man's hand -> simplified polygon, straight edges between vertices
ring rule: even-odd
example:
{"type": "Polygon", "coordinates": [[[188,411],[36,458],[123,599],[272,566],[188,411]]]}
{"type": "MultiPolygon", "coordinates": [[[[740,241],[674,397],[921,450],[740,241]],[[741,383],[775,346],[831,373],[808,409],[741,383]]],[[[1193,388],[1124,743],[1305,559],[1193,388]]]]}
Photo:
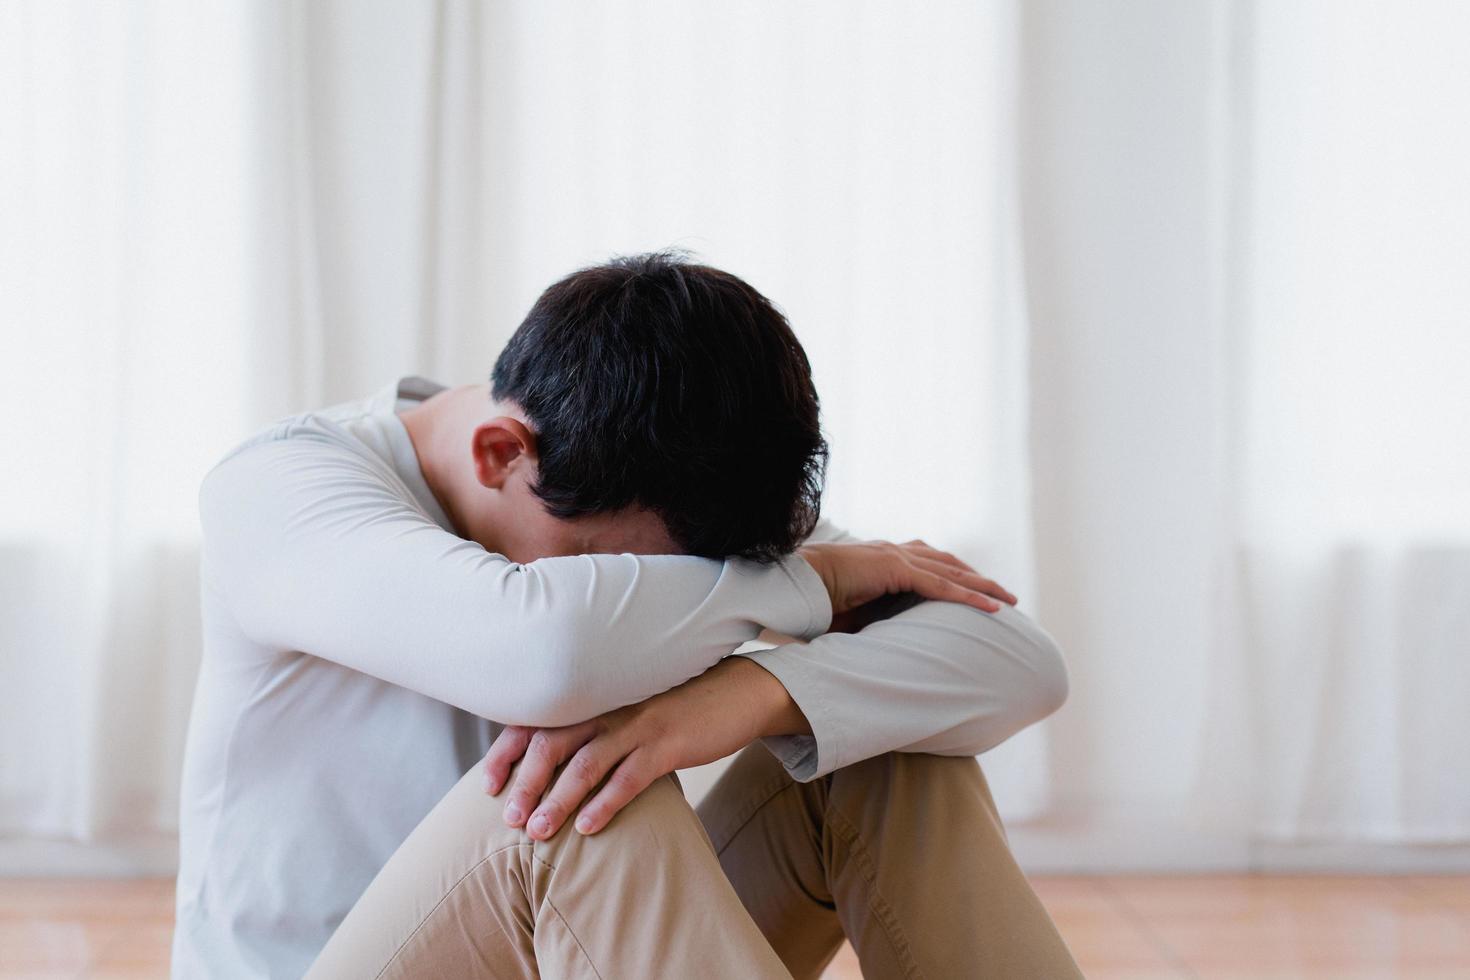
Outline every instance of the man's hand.
{"type": "Polygon", "coordinates": [[[587,835],[602,829],[616,813],[656,779],[670,771],[716,761],[764,735],[810,733],[810,724],[775,676],[745,657],[730,656],[699,676],[657,696],[574,725],[543,729],[515,726],[504,728],[484,759],[487,793],[499,793],[517,759],[521,760],[503,815],[507,825],[523,826],[535,840],[554,835],[576,807],[607,777],[605,784],[580,811],[574,828],[587,835]],[[567,763],[551,792],[541,799],[557,766],[567,763]]]}
{"type": "Polygon", "coordinates": [[[984,577],[952,554],[932,548],[922,541],[914,540],[901,545],[882,541],[811,544],[801,547],[798,552],[818,573],[829,593],[835,623],[843,622],[841,617],[862,605],[885,595],[910,592],[927,599],[961,602],[991,613],[1001,609],[997,599],[1015,605],[1017,598],[992,580],[984,577]]]}

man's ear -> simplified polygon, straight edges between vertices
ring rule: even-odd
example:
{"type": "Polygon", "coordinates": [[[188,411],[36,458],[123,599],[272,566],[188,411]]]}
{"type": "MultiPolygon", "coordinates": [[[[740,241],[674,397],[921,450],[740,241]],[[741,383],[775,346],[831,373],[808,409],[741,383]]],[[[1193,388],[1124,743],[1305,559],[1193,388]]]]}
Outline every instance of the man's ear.
{"type": "Polygon", "coordinates": [[[534,466],[536,461],[536,437],[520,420],[507,416],[498,416],[478,425],[472,434],[472,449],[477,479],[483,486],[493,489],[501,489],[517,466],[534,466]]]}

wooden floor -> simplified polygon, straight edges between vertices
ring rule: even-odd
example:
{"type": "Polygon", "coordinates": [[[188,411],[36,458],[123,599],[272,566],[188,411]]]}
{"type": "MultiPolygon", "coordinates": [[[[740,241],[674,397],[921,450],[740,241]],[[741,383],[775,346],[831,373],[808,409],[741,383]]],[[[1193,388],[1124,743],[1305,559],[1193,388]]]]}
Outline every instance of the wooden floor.
{"type": "MultiPolygon", "coordinates": [[[[1101,877],[1037,878],[1034,885],[1091,980],[1154,980],[1158,978],[1330,978],[1334,980],[1470,978],[1470,877],[1101,877]]],[[[172,921],[172,881],[161,879],[127,880],[0,879],[0,978],[42,980],[82,978],[154,978],[166,976],[172,921]]],[[[845,949],[827,975],[832,980],[855,980],[861,975],[850,949],[845,949]]]]}

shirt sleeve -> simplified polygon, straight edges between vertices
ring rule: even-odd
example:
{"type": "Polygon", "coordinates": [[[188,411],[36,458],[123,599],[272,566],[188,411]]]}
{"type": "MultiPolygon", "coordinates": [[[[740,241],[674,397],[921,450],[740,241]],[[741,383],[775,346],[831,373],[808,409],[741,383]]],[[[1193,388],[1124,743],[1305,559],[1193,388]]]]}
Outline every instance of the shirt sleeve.
{"type": "Polygon", "coordinates": [[[701,673],[765,628],[815,638],[830,625],[831,603],[817,573],[797,555],[772,565],[672,555],[592,554],[516,563],[443,529],[418,507],[391,467],[322,428],[288,421],[270,437],[235,450],[206,474],[199,492],[205,573],[223,596],[244,635],[264,646],[316,655],[502,723],[544,726],[568,724],[650,697],[701,673]]]}
{"type": "MultiPolygon", "coordinates": [[[[796,780],[809,781],[844,766],[890,751],[923,752],[945,755],[977,755],[1060,708],[1068,693],[1068,677],[1060,649],[1050,635],[1017,608],[1005,604],[994,614],[954,602],[919,601],[852,634],[830,633],[806,643],[788,643],[762,650],[740,651],[779,679],[811,723],[812,735],[770,736],[762,741],[796,780]]],[[[823,520],[807,541],[838,542],[859,540],[823,520]]]]}

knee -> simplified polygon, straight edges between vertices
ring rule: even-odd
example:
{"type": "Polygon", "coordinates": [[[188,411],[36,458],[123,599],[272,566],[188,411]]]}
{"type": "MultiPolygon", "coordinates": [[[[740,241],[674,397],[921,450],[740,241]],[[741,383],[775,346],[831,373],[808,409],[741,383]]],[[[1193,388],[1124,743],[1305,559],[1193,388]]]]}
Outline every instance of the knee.
{"type": "Polygon", "coordinates": [[[890,752],[854,764],[831,773],[830,800],[841,810],[852,813],[883,814],[918,810],[956,815],[967,812],[984,813],[992,823],[997,820],[994,802],[979,762],[974,756],[945,756],[923,753],[890,752]]]}
{"type": "MultiPolygon", "coordinates": [[[[575,760],[567,760],[557,764],[545,779],[540,793],[528,793],[527,788],[519,785],[520,774],[527,760],[523,758],[511,765],[503,784],[495,794],[483,793],[483,769],[479,766],[466,773],[456,791],[469,796],[468,790],[473,784],[480,799],[476,806],[484,806],[494,811],[497,838],[505,838],[507,842],[539,842],[526,833],[525,826],[510,826],[503,817],[510,803],[526,813],[522,820],[539,811],[551,812],[558,823],[557,831],[543,842],[548,844],[584,834],[575,830],[574,823],[582,808],[604,788],[607,776],[582,799],[577,801],[563,812],[559,805],[554,811],[546,806],[547,797],[553,787],[557,787],[575,760]]],[[[685,799],[676,774],[668,773],[657,778],[620,810],[594,838],[605,837],[611,831],[647,820],[677,820],[693,816],[693,811],[685,799]]]]}
{"type": "Polygon", "coordinates": [[[924,753],[888,752],[834,771],[829,777],[835,787],[839,784],[857,786],[868,792],[885,792],[897,789],[907,790],[917,786],[931,786],[958,782],[968,784],[985,781],[977,759],[972,756],[947,756],[924,753]]]}
{"type": "Polygon", "coordinates": [[[612,864],[638,855],[638,860],[654,862],[677,861],[711,847],[699,817],[686,799],[675,773],[659,777],[623,808],[599,832],[584,836],[569,819],[548,839],[535,842],[534,854],[555,868],[572,861],[612,864]]]}

